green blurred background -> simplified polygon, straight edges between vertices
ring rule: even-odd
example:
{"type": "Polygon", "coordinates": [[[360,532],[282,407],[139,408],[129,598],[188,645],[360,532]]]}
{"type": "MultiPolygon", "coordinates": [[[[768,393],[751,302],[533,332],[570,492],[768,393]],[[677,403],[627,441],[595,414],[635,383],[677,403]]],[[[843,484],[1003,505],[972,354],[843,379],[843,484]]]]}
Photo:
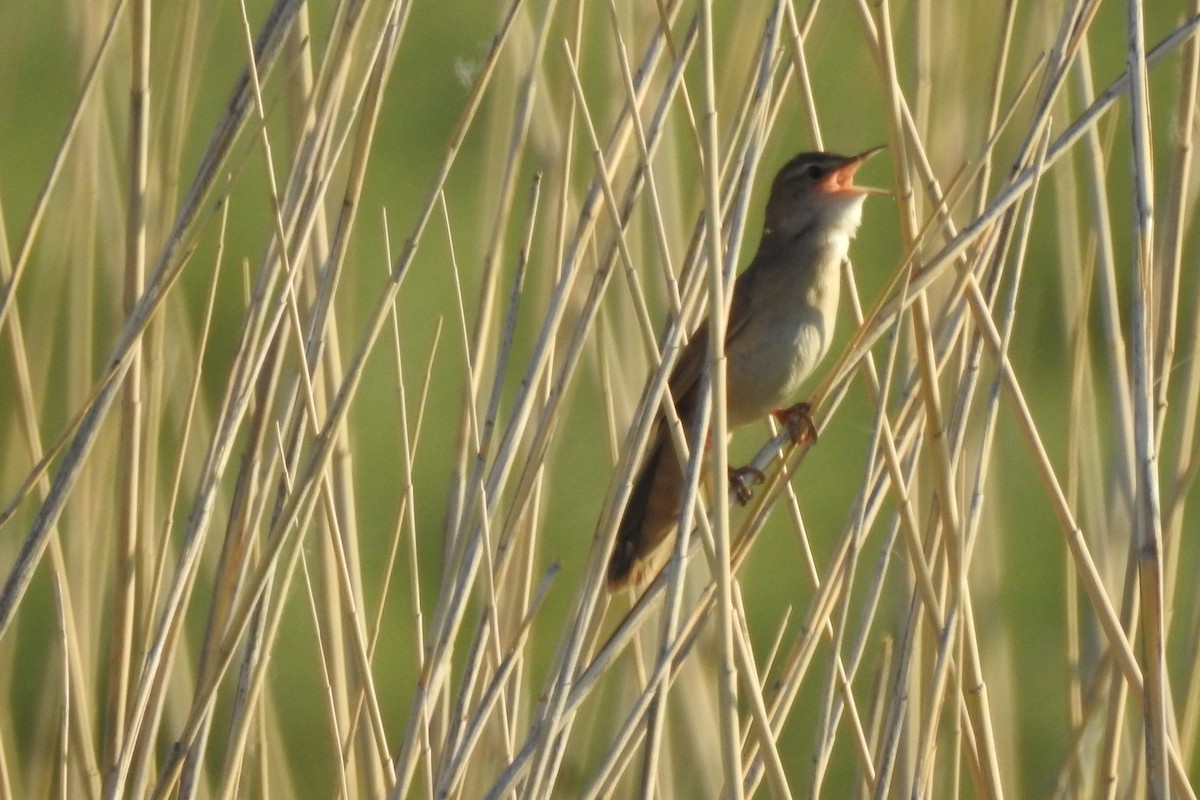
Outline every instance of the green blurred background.
{"type": "MultiPolygon", "coordinates": [[[[1064,554],[1056,523],[1008,414],[1001,411],[990,508],[975,558],[990,564],[973,592],[984,650],[1005,654],[988,663],[996,714],[1012,738],[1001,743],[1014,797],[1047,795],[1068,741],[1063,638],[1064,554]]],[[[119,47],[68,161],[17,299],[34,357],[42,436],[51,441],[82,404],[120,329],[121,220],[127,71],[119,47]],[[91,192],[95,202],[68,202],[71,194],[91,192]],[[83,158],[91,147],[112,157],[83,158]]],[[[412,404],[441,322],[415,481],[426,614],[437,598],[443,517],[464,390],[464,349],[450,262],[458,262],[469,326],[474,316],[481,264],[497,203],[494,184],[510,134],[519,78],[533,34],[523,19],[446,186],[445,201],[454,235],[451,249],[444,221],[435,215],[397,301],[405,375],[412,404]]],[[[384,211],[394,256],[408,235],[468,95],[467,81],[485,56],[502,11],[496,2],[415,2],[387,93],[338,306],[341,346],[349,354],[387,274],[384,211]]],[[[0,3],[0,195],[9,247],[21,241],[65,129],[107,10],[97,3],[0,3]]],[[[560,560],[563,570],[540,618],[545,634],[532,642],[531,686],[539,687],[586,560],[614,466],[594,347],[575,381],[553,450],[538,565],[560,560]]],[[[1048,182],[1039,194],[1010,356],[1056,467],[1065,472],[1070,350],[1058,267],[1065,207],[1084,214],[1087,197],[1048,182]]],[[[938,175],[946,182],[981,149],[1003,4],[987,2],[935,3],[926,146],[938,175]]],[[[166,143],[164,118],[177,102],[185,106],[186,135],[177,177],[185,187],[246,58],[238,6],[222,2],[205,7],[193,97],[173,96],[173,32],[183,7],[161,2],[154,7],[152,154],[166,143]]],[[[824,3],[805,47],[825,148],[849,152],[887,141],[885,95],[851,4],[824,3]]],[[[374,353],[350,417],[361,532],[366,581],[372,614],[384,576],[378,574],[399,507],[399,419],[390,346],[374,353]]],[[[204,409],[219,404],[246,302],[243,260],[255,271],[274,232],[260,149],[242,133],[221,270],[214,328],[204,367],[204,409]]],[[[794,479],[819,568],[854,506],[870,441],[871,405],[859,380],[794,479]]],[[[780,517],[760,540],[741,576],[757,650],[767,649],[785,605],[802,612],[811,594],[794,534],[780,517]]],[[[539,76],[539,95],[516,201],[522,218],[532,174],[545,170],[547,186],[558,180],[571,88],[560,41],[571,34],[567,4],[561,4],[539,76]]],[[[402,580],[392,581],[376,665],[390,736],[401,738],[415,677],[411,609],[402,580]]],[[[694,179],[698,156],[678,113],[658,159],[670,245],[680,260],[703,201],[694,179]]],[[[720,109],[735,107],[770,4],[717,3],[720,109]]],[[[869,307],[903,255],[895,202],[875,197],[852,250],[859,289],[869,307]]],[[[270,690],[277,699],[312,697],[322,691],[306,604],[298,595],[276,646],[270,690]]],[[[585,88],[602,137],[621,105],[607,4],[590,4],[582,64],[585,88]]],[[[323,713],[316,702],[278,702],[295,782],[323,797],[333,789],[323,740],[312,755],[323,713]]],[[[793,82],[766,145],[739,261],[745,263],[756,239],[768,176],[796,151],[815,147],[793,82]]],[[[546,235],[533,252],[501,418],[505,416],[534,342],[556,266],[546,235]]],[[[1003,96],[1008,103],[1038,57],[1053,48],[1060,4],[1021,4],[1003,96]]],[[[217,246],[215,223],[202,232],[172,307],[187,319],[172,326],[197,333],[217,246]]],[[[1123,3],[1103,3],[1089,34],[1093,73],[1102,88],[1125,67],[1123,3]]],[[[53,612],[49,582],[41,575],[18,620],[15,664],[34,664],[54,647],[38,619],[53,612]]],[[[1152,72],[1151,89],[1163,186],[1178,86],[1177,56],[1152,72]]],[[[649,370],[640,346],[614,367],[619,443],[649,370]]],[[[1113,143],[1108,173],[1112,198],[1129,197],[1128,117],[1125,103],[1100,126],[1113,143]]],[[[911,2],[892,5],[902,86],[916,93],[918,35],[911,2]]],[[[61,528],[66,541],[112,526],[114,509],[99,502],[70,505],[61,528]]],[[[636,63],[655,19],[654,5],[620,1],[624,39],[636,63]]],[[[815,736],[815,707],[794,715],[780,748],[803,770],[815,736]]],[[[1024,134],[1033,94],[1022,101],[996,150],[994,187],[1024,134]]],[[[49,745],[40,706],[14,712],[20,751],[49,745]]],[[[1156,42],[1181,20],[1180,4],[1156,1],[1145,6],[1147,42],[1156,42]]],[[[633,325],[631,307],[617,278],[604,325],[618,339],[633,325]]],[[[1092,541],[1124,536],[1120,508],[1082,517],[1092,541]]],[[[10,374],[0,367],[0,418],[5,441],[19,441],[10,374]]],[[[5,446],[3,497],[11,495],[30,467],[21,449],[5,446]]],[[[7,565],[37,506],[28,501],[0,535],[7,565]]],[[[899,573],[888,585],[881,621],[898,624],[908,605],[899,573]]],[[[168,345],[167,381],[186,382],[193,345],[168,345]]],[[[1129,207],[1112,207],[1118,263],[1130,257],[1129,207]]],[[[576,201],[591,174],[590,145],[575,128],[576,201]]],[[[632,224],[635,255],[654,258],[649,215],[638,212],[632,224]]],[[[664,292],[655,270],[642,271],[656,326],[665,318],[664,292]]],[[[321,50],[332,3],[309,3],[315,45],[321,50]]],[[[1054,127],[1060,131],[1081,109],[1075,85],[1066,89],[1054,127]]],[[[747,458],[764,439],[759,429],[736,436],[730,461],[747,458]]],[[[152,206],[150,252],[154,254],[174,209],[152,206]]],[[[289,132],[277,119],[270,126],[279,168],[288,164],[289,132]]],[[[893,176],[882,158],[862,173],[867,183],[890,187],[893,176]]],[[[38,687],[38,676],[9,677],[10,703],[38,687]]],[[[507,233],[502,296],[511,280],[518,228],[507,233]]],[[[1115,544],[1102,568],[1119,586],[1124,550],[1115,544]]],[[[852,775],[849,752],[840,752],[828,787],[852,775]]],[[[100,453],[87,480],[102,483],[112,457],[100,453]]],[[[870,539],[860,572],[880,557],[881,537],[870,539]]],[[[207,609],[195,602],[189,613],[199,637],[207,609]]],[[[247,9],[255,30],[268,5],[256,0],[247,9]]],[[[1092,356],[1104,387],[1106,354],[1098,344],[1092,356]]],[[[693,104],[702,96],[699,73],[687,73],[693,104]]],[[[835,354],[853,328],[843,309],[835,354]]],[[[824,688],[815,680],[800,698],[801,710],[824,688]]],[[[1194,270],[1187,271],[1183,298],[1196,292],[1194,270]]],[[[1182,671],[1189,669],[1182,648],[1169,654],[1182,671]]],[[[1190,608],[1192,589],[1184,583],[1180,608],[1190,608]]],[[[896,556],[887,570],[908,569],[896,556]]],[[[160,198],[179,191],[162,185],[160,198]]]]}

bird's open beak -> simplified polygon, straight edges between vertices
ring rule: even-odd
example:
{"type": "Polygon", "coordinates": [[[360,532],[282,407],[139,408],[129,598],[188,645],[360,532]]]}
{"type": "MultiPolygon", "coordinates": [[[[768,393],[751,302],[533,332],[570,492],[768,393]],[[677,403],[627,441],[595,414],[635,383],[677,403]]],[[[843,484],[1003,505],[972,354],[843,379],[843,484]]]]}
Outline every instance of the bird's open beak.
{"type": "Polygon", "coordinates": [[[892,194],[889,190],[873,187],[855,185],[853,181],[855,173],[867,160],[884,149],[886,145],[881,145],[865,151],[851,158],[851,160],[839,169],[829,174],[824,181],[826,191],[837,193],[850,192],[861,194],[892,194]]]}

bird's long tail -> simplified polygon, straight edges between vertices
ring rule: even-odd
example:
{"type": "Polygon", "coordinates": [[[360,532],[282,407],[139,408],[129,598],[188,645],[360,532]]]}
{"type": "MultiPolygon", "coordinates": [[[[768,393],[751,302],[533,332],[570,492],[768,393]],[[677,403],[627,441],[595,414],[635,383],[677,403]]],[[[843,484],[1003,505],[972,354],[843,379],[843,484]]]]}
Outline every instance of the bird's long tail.
{"type": "Polygon", "coordinates": [[[616,543],[608,565],[607,584],[610,591],[616,591],[629,585],[642,583],[654,562],[651,558],[662,543],[675,529],[681,505],[683,485],[683,474],[664,426],[639,472],[631,495],[618,529],[616,543]]]}

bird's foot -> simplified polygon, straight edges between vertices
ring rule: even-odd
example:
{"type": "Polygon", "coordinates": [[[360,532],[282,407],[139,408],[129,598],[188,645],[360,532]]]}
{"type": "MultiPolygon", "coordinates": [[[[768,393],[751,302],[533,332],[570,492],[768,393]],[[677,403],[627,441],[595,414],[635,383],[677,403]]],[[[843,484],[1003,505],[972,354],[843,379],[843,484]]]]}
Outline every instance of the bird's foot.
{"type": "Polygon", "coordinates": [[[760,484],[764,482],[765,476],[763,472],[755,467],[748,465],[740,468],[728,468],[728,479],[737,501],[741,506],[745,506],[753,496],[748,479],[751,479],[753,483],[760,484]]]}
{"type": "Polygon", "coordinates": [[[808,442],[816,443],[818,436],[818,432],[811,416],[811,405],[806,402],[801,402],[785,409],[775,409],[771,414],[786,428],[794,444],[799,445],[808,442]]]}

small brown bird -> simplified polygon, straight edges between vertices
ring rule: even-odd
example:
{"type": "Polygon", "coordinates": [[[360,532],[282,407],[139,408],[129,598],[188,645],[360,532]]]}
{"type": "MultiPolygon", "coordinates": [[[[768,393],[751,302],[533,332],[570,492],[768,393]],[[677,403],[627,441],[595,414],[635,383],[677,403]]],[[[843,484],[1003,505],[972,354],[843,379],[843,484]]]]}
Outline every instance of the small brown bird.
{"type": "MultiPolygon", "coordinates": [[[[766,209],[762,237],[754,259],[735,283],[725,342],[727,378],[727,423],[731,430],[773,412],[800,442],[813,432],[807,404],[785,405],[826,353],[832,337],[840,289],[840,265],[859,226],[865,195],[877,190],[853,185],[857,169],[881,147],[850,157],[820,152],[798,154],[775,175],[766,209]]],[[[618,530],[617,540],[608,565],[607,582],[610,591],[643,583],[657,564],[654,556],[660,545],[676,530],[683,490],[683,473],[661,414],[618,530]]],[[[674,368],[668,384],[683,426],[690,430],[708,349],[707,323],[696,329],[674,368]]]]}

